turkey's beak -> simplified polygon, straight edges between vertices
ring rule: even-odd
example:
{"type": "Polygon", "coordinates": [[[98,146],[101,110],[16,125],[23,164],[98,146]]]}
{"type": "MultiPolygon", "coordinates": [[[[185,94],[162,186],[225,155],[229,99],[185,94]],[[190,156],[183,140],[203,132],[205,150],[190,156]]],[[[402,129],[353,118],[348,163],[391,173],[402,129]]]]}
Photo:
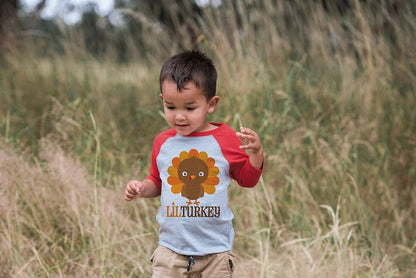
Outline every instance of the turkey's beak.
{"type": "Polygon", "coordinates": [[[189,178],[191,180],[195,179],[196,175],[190,175],[189,178]]]}

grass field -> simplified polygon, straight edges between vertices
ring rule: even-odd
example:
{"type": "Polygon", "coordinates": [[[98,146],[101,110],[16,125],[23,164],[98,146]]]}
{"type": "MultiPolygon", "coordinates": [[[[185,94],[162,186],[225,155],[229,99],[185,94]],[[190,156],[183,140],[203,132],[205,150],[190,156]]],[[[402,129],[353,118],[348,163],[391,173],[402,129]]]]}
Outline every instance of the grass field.
{"type": "MultiPolygon", "coordinates": [[[[374,8],[359,1],[350,1],[352,11],[341,19],[338,13],[330,15],[320,6],[311,3],[261,0],[231,8],[231,1],[222,1],[229,6],[225,17],[215,9],[206,11],[206,21],[200,28],[199,48],[213,58],[219,73],[218,95],[221,99],[218,109],[209,120],[224,122],[236,129],[242,125],[255,129],[261,137],[265,152],[265,170],[259,183],[254,189],[244,189],[233,183],[230,187],[230,206],[235,215],[234,224],[236,235],[233,250],[237,257],[236,277],[414,277],[416,270],[416,26],[415,6],[404,3],[398,16],[389,13],[387,1],[374,8]]],[[[126,182],[134,178],[143,178],[147,175],[153,138],[168,126],[163,119],[159,95],[158,75],[162,61],[180,49],[163,31],[150,29],[146,58],[137,58],[141,49],[129,48],[132,59],[126,63],[117,63],[110,52],[100,59],[87,54],[75,35],[63,40],[64,54],[35,55],[33,51],[4,55],[0,63],[0,256],[0,277],[151,277],[149,258],[157,244],[158,227],[155,218],[159,203],[158,199],[124,202],[123,195],[126,182]]]]}

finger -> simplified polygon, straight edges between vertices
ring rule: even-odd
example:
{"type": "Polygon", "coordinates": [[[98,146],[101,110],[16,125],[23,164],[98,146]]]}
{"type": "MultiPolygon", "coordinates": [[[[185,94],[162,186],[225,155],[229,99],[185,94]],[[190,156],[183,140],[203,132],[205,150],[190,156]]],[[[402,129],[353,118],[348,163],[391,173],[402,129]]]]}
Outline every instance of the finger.
{"type": "Polygon", "coordinates": [[[131,201],[135,199],[137,197],[133,197],[125,196],[124,200],[125,199],[127,201],[131,201]]]}
{"type": "Polygon", "coordinates": [[[244,127],[240,127],[240,131],[245,134],[255,136],[256,134],[254,131],[248,128],[244,127]]]}
{"type": "Polygon", "coordinates": [[[247,146],[250,148],[257,148],[261,147],[261,143],[258,139],[257,137],[252,137],[247,140],[246,145],[247,146]]]}
{"type": "Polygon", "coordinates": [[[247,143],[249,144],[242,145],[241,144],[240,149],[252,149],[256,148],[256,145],[251,143],[247,143]]]}
{"type": "Polygon", "coordinates": [[[138,186],[134,189],[136,189],[136,192],[135,192],[137,196],[141,196],[143,192],[143,186],[138,186]]]}
{"type": "Polygon", "coordinates": [[[135,197],[137,194],[135,187],[127,186],[126,190],[125,191],[125,195],[131,197],[135,197]]]}
{"type": "Polygon", "coordinates": [[[135,189],[137,186],[138,182],[134,180],[132,181],[131,181],[127,184],[127,188],[131,190],[135,191],[135,189]]]}
{"type": "Polygon", "coordinates": [[[130,201],[134,199],[136,197],[133,195],[127,194],[126,193],[124,197],[126,201],[130,201]]]}
{"type": "Polygon", "coordinates": [[[256,136],[255,136],[251,134],[246,134],[248,135],[244,135],[244,139],[246,139],[250,141],[255,141],[256,140],[256,136]]]}
{"type": "Polygon", "coordinates": [[[241,133],[245,136],[249,136],[253,138],[258,138],[258,134],[254,131],[248,128],[241,127],[241,133]]]}
{"type": "Polygon", "coordinates": [[[240,140],[250,141],[251,140],[255,140],[256,136],[253,134],[249,133],[245,133],[237,132],[237,136],[238,136],[240,140]]]}
{"type": "Polygon", "coordinates": [[[136,187],[130,187],[125,191],[128,193],[132,195],[135,195],[137,192],[135,188],[136,187]]]}
{"type": "Polygon", "coordinates": [[[243,140],[246,145],[249,144],[255,144],[256,140],[256,138],[251,136],[247,136],[243,138],[243,140]]]}
{"type": "Polygon", "coordinates": [[[136,196],[137,194],[134,192],[127,190],[125,192],[125,196],[127,196],[131,198],[136,196]]]}

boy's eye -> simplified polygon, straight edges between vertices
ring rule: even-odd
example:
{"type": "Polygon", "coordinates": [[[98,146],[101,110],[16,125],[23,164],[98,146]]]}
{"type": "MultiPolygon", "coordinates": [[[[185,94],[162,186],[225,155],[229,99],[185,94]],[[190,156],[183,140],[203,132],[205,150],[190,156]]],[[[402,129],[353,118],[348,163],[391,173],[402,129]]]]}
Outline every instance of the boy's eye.
{"type": "Polygon", "coordinates": [[[185,108],[189,111],[192,111],[196,109],[197,108],[191,107],[187,107],[189,108],[185,108]]]}
{"type": "Polygon", "coordinates": [[[167,106],[166,108],[170,110],[172,110],[176,108],[172,106],[171,106],[167,106]]]}

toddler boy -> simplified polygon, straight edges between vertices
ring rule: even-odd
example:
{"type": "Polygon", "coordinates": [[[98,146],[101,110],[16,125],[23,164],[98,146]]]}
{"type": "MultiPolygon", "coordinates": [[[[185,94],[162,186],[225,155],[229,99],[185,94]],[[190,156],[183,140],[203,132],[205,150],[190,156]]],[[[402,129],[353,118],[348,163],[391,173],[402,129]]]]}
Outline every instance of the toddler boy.
{"type": "Polygon", "coordinates": [[[242,127],[237,133],[224,123],[213,123],[206,120],[207,114],[214,112],[220,99],[216,94],[217,71],[211,60],[204,54],[198,51],[185,51],[169,58],[162,67],[159,80],[161,92],[160,97],[163,103],[165,118],[171,128],[157,136],[153,144],[151,159],[150,174],[143,181],[133,180],[126,185],[125,200],[130,201],[138,197],[149,198],[160,196],[161,208],[156,218],[159,224],[159,245],[152,255],[153,277],[231,277],[234,269],[234,258],[231,252],[234,236],[232,224],[233,215],[228,206],[228,189],[231,179],[235,179],[241,187],[255,187],[263,170],[263,148],[258,135],[252,130],[242,127]],[[245,150],[250,149],[249,156],[245,150]]]}

